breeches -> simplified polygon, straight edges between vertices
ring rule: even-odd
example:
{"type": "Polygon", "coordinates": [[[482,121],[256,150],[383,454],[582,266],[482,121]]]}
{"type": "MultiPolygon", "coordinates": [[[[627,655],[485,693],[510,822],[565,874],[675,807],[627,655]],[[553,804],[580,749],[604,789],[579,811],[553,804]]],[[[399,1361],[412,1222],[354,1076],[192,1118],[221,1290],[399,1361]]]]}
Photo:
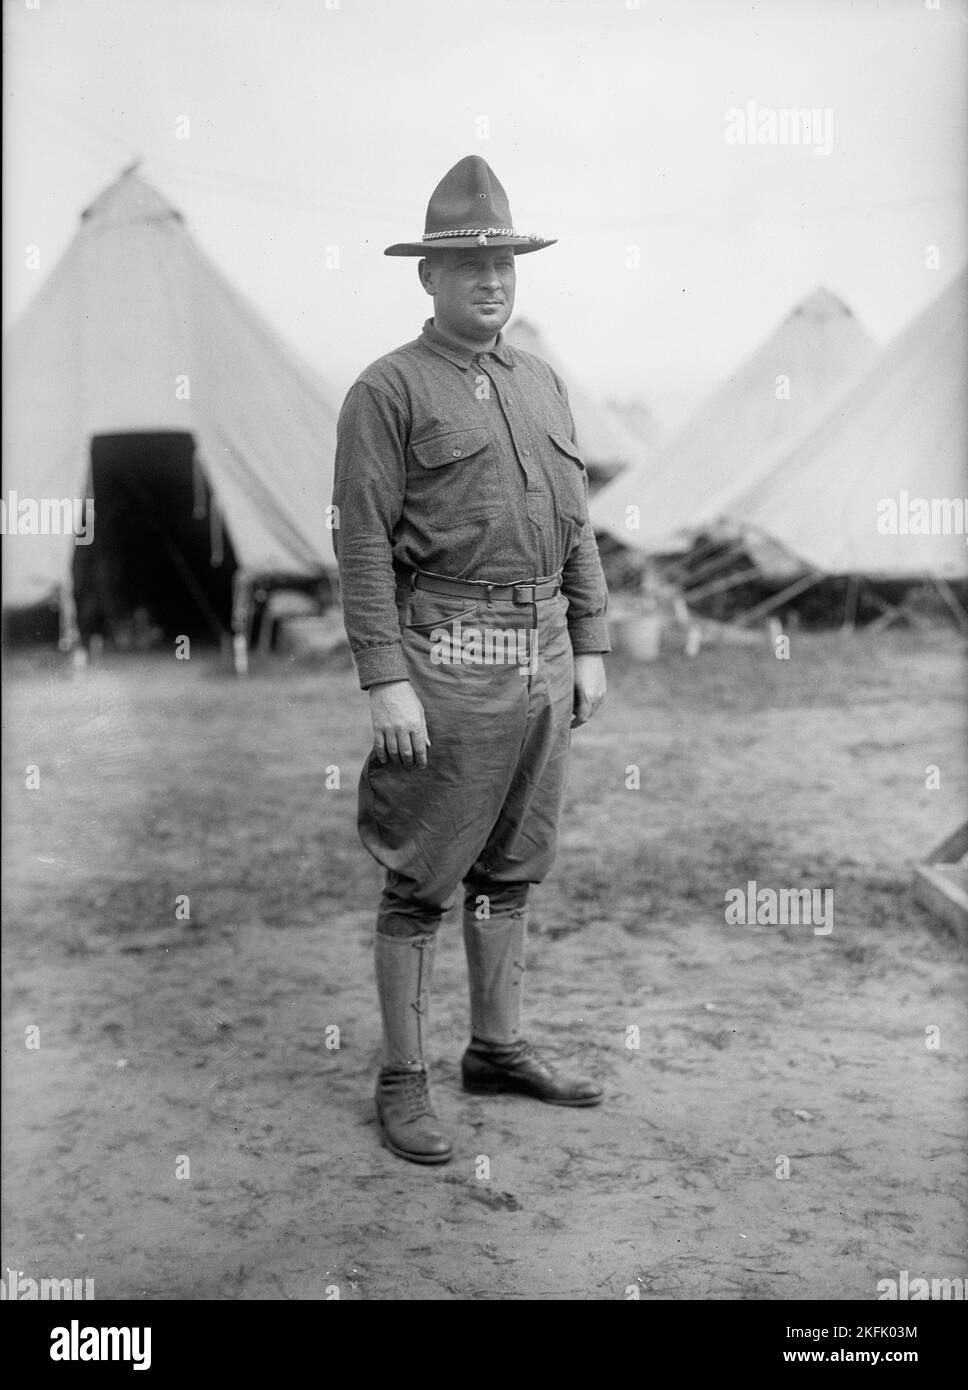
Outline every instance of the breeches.
{"type": "Polygon", "coordinates": [[[433,932],[463,883],[465,906],[473,912],[486,897],[491,915],[523,907],[530,884],[542,881],[553,864],[567,769],[573,701],[573,659],[566,621],[567,604],[560,596],[531,605],[467,600],[403,589],[398,595],[403,643],[410,679],[424,708],[431,743],[426,770],[381,762],[371,753],[364,767],[359,786],[359,833],[366,848],[387,872],[377,929],[388,936],[433,932]]]}

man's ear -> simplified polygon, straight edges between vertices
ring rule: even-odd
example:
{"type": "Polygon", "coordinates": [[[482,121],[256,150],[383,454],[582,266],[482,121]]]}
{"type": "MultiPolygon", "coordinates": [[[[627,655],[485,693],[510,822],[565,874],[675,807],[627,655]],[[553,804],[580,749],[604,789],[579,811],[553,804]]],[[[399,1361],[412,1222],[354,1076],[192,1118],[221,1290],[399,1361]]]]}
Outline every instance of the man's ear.
{"type": "Polygon", "coordinates": [[[418,263],[418,275],[421,284],[427,293],[432,296],[434,293],[432,282],[432,267],[430,261],[426,258],[422,258],[418,263]]]}

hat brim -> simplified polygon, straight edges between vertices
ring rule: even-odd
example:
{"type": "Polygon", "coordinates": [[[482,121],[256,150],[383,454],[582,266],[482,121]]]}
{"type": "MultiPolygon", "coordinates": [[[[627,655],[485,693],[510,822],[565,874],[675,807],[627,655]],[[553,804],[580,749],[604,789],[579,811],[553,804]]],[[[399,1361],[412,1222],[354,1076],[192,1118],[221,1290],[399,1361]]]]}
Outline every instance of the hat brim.
{"type": "Polygon", "coordinates": [[[516,256],[544,249],[557,243],[557,239],[549,239],[525,237],[488,237],[484,247],[479,245],[478,238],[473,237],[441,238],[423,242],[395,244],[385,249],[384,255],[406,257],[425,257],[429,252],[437,250],[480,250],[510,247],[516,256]]]}

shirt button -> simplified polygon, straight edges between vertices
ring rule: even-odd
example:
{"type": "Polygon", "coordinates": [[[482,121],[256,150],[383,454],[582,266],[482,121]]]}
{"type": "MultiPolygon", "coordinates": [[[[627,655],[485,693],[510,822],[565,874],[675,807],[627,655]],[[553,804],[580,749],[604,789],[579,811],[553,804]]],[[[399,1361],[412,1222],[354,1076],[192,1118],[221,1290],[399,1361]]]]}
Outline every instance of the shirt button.
{"type": "Polygon", "coordinates": [[[461,448],[456,448],[452,450],[452,457],[457,458],[461,456],[462,452],[461,448]]]}
{"type": "Polygon", "coordinates": [[[480,361],[485,363],[490,360],[490,354],[485,353],[480,356],[480,361]]]}
{"type": "Polygon", "coordinates": [[[531,457],[531,452],[529,448],[525,448],[521,451],[524,457],[531,457]]]}

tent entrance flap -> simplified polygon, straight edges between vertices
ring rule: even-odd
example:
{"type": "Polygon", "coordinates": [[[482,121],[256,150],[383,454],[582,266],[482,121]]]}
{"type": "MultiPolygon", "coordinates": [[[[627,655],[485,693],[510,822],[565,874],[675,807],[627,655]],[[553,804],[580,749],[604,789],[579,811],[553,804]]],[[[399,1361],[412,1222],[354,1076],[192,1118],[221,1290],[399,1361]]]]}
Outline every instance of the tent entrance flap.
{"type": "Polygon", "coordinates": [[[85,645],[96,633],[116,647],[141,649],[172,644],[182,635],[202,644],[218,643],[231,626],[233,577],[237,567],[233,546],[195,452],[195,441],[190,433],[165,432],[94,436],[91,445],[91,486],[95,514],[92,544],[74,548],[73,581],[79,631],[85,645]]]}

